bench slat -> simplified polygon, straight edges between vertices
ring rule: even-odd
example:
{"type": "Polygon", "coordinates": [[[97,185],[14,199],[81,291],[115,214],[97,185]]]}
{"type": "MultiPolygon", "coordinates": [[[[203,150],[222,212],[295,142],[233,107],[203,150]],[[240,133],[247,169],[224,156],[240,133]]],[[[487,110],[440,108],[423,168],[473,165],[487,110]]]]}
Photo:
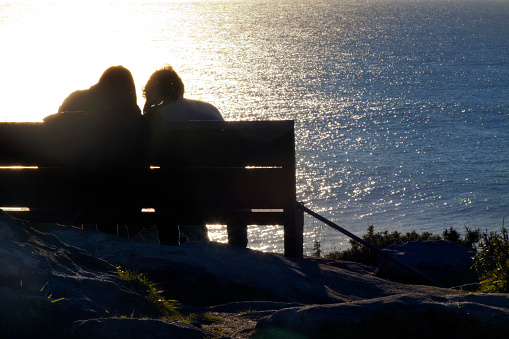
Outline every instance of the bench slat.
{"type": "Polygon", "coordinates": [[[151,165],[166,166],[260,166],[295,166],[294,162],[289,162],[288,155],[294,153],[293,142],[294,135],[293,122],[289,121],[267,122],[261,121],[251,122],[196,122],[192,126],[187,123],[177,123],[155,130],[148,142],[148,151],[151,165]]]}
{"type": "MultiPolygon", "coordinates": [[[[275,166],[288,165],[288,152],[294,152],[293,144],[294,132],[292,121],[258,121],[236,122],[203,121],[205,122],[177,122],[147,129],[148,136],[143,137],[144,126],[140,126],[140,135],[133,135],[133,138],[147,144],[145,157],[133,160],[139,162],[148,161],[150,165],[159,166],[275,166]]],[[[73,131],[53,130],[42,123],[0,123],[0,166],[22,165],[27,166],[41,165],[54,166],[59,157],[68,157],[87,150],[81,147],[88,142],[97,142],[97,152],[101,152],[104,146],[117,141],[114,135],[98,140],[92,131],[73,131]]]]}
{"type": "MultiPolygon", "coordinates": [[[[213,212],[220,214],[210,215],[203,215],[200,210],[183,210],[169,209],[156,213],[146,213],[129,210],[103,209],[88,209],[87,213],[79,216],[76,220],[76,224],[96,224],[99,219],[103,224],[154,225],[159,225],[164,227],[166,225],[201,225],[205,224],[212,225],[233,225],[237,224],[260,225],[282,225],[280,213],[274,212],[257,212],[233,210],[218,210],[213,212]],[[160,222],[162,218],[165,222],[160,222]]],[[[35,209],[31,211],[8,211],[11,215],[24,220],[29,220],[36,223],[46,223],[50,222],[64,225],[68,224],[70,220],[74,220],[75,214],[69,210],[59,209],[35,209]]]]}
{"type": "Polygon", "coordinates": [[[39,169],[0,169],[0,206],[25,206],[29,207],[74,206],[73,200],[79,202],[86,199],[89,194],[95,194],[88,204],[93,205],[154,207],[173,206],[177,207],[193,206],[200,208],[227,206],[234,208],[281,208],[291,194],[291,190],[281,178],[284,171],[280,168],[247,169],[243,168],[186,168],[158,169],[140,168],[120,170],[102,173],[77,175],[61,168],[41,168],[39,169]]]}

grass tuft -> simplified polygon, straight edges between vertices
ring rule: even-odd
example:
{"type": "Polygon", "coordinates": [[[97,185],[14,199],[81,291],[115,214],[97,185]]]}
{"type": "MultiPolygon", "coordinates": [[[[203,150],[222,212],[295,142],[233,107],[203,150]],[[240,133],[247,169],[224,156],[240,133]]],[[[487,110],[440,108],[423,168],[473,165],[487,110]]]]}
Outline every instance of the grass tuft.
{"type": "Polygon", "coordinates": [[[135,270],[125,270],[120,267],[117,267],[117,271],[120,277],[133,283],[136,289],[144,295],[156,308],[163,316],[162,318],[170,320],[177,320],[187,322],[178,311],[180,303],[176,300],[167,300],[162,294],[163,291],[158,288],[157,284],[149,280],[146,275],[135,270]]]}

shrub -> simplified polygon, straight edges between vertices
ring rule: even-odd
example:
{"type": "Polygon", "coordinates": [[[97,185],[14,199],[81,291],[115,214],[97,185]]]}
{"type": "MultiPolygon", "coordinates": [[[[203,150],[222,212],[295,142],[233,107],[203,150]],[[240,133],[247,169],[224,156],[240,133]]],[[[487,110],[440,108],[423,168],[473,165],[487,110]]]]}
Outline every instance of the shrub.
{"type": "Polygon", "coordinates": [[[459,243],[460,241],[460,235],[458,231],[457,231],[452,227],[448,228],[443,231],[443,239],[449,241],[459,243]]]}
{"type": "Polygon", "coordinates": [[[482,276],[481,287],[481,292],[500,293],[509,293],[509,238],[507,229],[502,226],[501,233],[484,231],[480,236],[480,241],[478,245],[478,250],[474,260],[473,268],[482,276]]]}
{"type": "MultiPolygon", "coordinates": [[[[460,243],[476,251],[472,268],[482,277],[481,286],[481,292],[494,293],[509,293],[509,233],[507,229],[503,227],[500,232],[481,232],[479,228],[473,230],[466,227],[466,233],[463,239],[458,232],[451,227],[443,231],[442,237],[426,232],[419,234],[415,231],[409,232],[403,235],[397,231],[390,232],[386,231],[378,232],[374,232],[374,226],[369,226],[366,234],[362,236],[364,240],[381,249],[386,248],[391,245],[400,245],[408,242],[421,240],[428,241],[445,240],[460,243]]],[[[368,248],[350,239],[350,248],[340,252],[334,252],[326,254],[325,258],[337,260],[353,261],[372,266],[377,266],[379,261],[377,253],[372,251],[368,248]]]]}
{"type": "Polygon", "coordinates": [[[313,248],[312,255],[316,257],[321,257],[322,253],[321,244],[319,240],[315,238],[313,248]]]}
{"type": "Polygon", "coordinates": [[[480,241],[481,233],[480,228],[472,230],[465,226],[466,232],[465,237],[461,239],[460,233],[451,227],[444,230],[442,235],[444,240],[459,243],[464,245],[471,249],[476,250],[476,244],[480,241]]]}
{"type": "MultiPolygon", "coordinates": [[[[415,231],[408,232],[404,235],[397,231],[389,232],[387,230],[379,232],[374,232],[374,226],[372,225],[367,228],[367,233],[361,237],[362,239],[381,249],[386,248],[391,245],[400,245],[414,241],[433,241],[442,240],[441,235],[435,235],[429,232],[424,232],[420,234],[415,231]]],[[[325,255],[326,259],[353,261],[365,264],[371,266],[377,266],[379,262],[378,254],[375,252],[353,240],[349,241],[351,248],[340,252],[332,252],[325,255]]],[[[465,238],[461,238],[460,233],[451,227],[443,231],[443,240],[460,243],[474,250],[480,238],[480,229],[471,230],[467,226],[465,238]]]]}
{"type": "MultiPolygon", "coordinates": [[[[387,230],[375,233],[373,224],[367,228],[367,234],[361,236],[364,240],[381,249],[386,248],[391,245],[400,245],[408,242],[421,240],[428,241],[440,240],[440,236],[434,235],[432,233],[426,232],[419,234],[415,231],[409,232],[403,235],[398,231],[388,232],[387,230]]],[[[341,252],[334,252],[326,254],[325,257],[329,259],[353,261],[372,266],[377,266],[379,261],[377,253],[351,239],[349,242],[351,246],[350,248],[341,252]]]]}

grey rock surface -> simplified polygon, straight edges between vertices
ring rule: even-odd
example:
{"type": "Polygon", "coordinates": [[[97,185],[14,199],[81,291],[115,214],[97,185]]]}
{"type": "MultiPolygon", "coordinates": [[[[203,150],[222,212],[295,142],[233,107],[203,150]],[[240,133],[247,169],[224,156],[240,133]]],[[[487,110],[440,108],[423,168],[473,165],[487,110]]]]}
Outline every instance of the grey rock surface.
{"type": "Polygon", "coordinates": [[[0,338],[87,338],[91,337],[154,338],[170,337],[181,338],[292,338],[369,337],[390,338],[463,337],[494,336],[509,329],[509,295],[473,294],[452,289],[398,283],[375,277],[373,269],[359,264],[312,258],[297,259],[210,242],[193,242],[174,247],[131,241],[95,231],[86,231],[54,225],[32,225],[19,221],[0,211],[0,338]],[[183,312],[188,308],[223,319],[220,324],[208,324],[195,320],[190,324],[162,320],[157,309],[128,282],[119,277],[116,266],[141,271],[168,293],[168,297],[181,302],[183,312]]]}
{"type": "Polygon", "coordinates": [[[396,283],[375,277],[367,267],[364,272],[359,268],[359,264],[343,262],[341,267],[330,265],[327,260],[292,259],[279,254],[261,252],[213,242],[196,242],[186,243],[178,247],[152,245],[143,243],[138,243],[96,232],[85,232],[60,228],[51,232],[67,245],[76,246],[114,265],[146,272],[151,279],[161,284],[168,291],[175,291],[175,298],[183,302],[202,305],[214,305],[238,301],[255,300],[267,300],[307,304],[320,303],[336,303],[417,291],[441,295],[445,290],[424,286],[412,286],[396,283]]]}
{"type": "MultiPolygon", "coordinates": [[[[88,320],[106,317],[132,317],[136,318],[157,317],[158,313],[154,306],[136,291],[131,283],[120,278],[114,265],[93,256],[78,247],[66,245],[50,232],[42,232],[12,218],[0,211],[0,338],[41,338],[72,337],[71,325],[78,320],[88,320]]],[[[162,327],[167,327],[167,323],[161,323],[162,327]]]]}
{"type": "Polygon", "coordinates": [[[439,297],[416,293],[411,293],[331,305],[314,305],[284,309],[276,312],[260,321],[257,326],[259,333],[258,338],[281,338],[285,337],[310,338],[453,338],[505,337],[509,330],[509,295],[453,294],[439,297]]]}
{"type": "Polygon", "coordinates": [[[72,327],[72,336],[76,337],[100,339],[123,338],[141,338],[164,339],[170,338],[179,339],[204,339],[204,333],[191,325],[173,322],[148,319],[134,319],[112,318],[101,318],[95,319],[76,321],[72,327]]]}
{"type": "MultiPolygon", "coordinates": [[[[390,246],[386,249],[386,253],[395,258],[414,268],[428,277],[438,282],[447,287],[459,286],[473,283],[477,281],[477,277],[474,271],[469,268],[473,265],[473,258],[476,252],[461,244],[441,240],[443,241],[420,241],[412,242],[401,245],[394,245],[390,246]]],[[[378,273],[379,276],[386,277],[392,280],[405,283],[422,284],[427,282],[383,257],[382,258],[378,273]]]]}

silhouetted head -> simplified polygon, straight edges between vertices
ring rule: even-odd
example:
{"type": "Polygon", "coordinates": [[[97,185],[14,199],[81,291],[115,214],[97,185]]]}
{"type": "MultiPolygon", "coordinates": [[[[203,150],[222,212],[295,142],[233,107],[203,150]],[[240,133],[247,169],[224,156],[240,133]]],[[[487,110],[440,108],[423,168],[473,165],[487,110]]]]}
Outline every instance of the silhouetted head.
{"type": "Polygon", "coordinates": [[[152,74],[143,89],[143,95],[148,101],[161,100],[166,100],[172,102],[176,100],[184,95],[184,85],[180,77],[170,65],[166,65],[152,74]]]}
{"type": "Polygon", "coordinates": [[[110,91],[120,95],[128,97],[136,103],[136,91],[134,82],[133,77],[131,73],[126,67],[120,66],[112,66],[105,70],[100,78],[98,83],[101,87],[106,88],[110,91]]]}

